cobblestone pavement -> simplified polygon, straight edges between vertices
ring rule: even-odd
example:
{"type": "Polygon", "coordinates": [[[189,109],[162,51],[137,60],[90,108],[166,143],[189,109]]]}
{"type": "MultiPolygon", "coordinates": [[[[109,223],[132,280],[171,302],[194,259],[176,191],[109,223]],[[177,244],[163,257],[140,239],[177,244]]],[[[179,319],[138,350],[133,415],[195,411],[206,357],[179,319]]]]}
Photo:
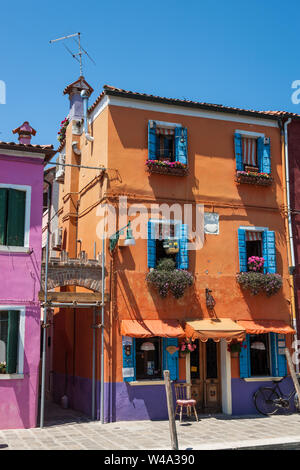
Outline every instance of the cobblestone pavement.
{"type": "MultiPolygon", "coordinates": [[[[109,423],[104,425],[72,410],[62,410],[59,406],[51,404],[49,413],[45,415],[45,425],[44,429],[4,430],[0,431],[0,448],[3,444],[7,445],[6,450],[149,450],[170,450],[169,421],[142,421],[109,423]]],[[[186,421],[181,425],[176,420],[179,446],[180,450],[202,450],[250,448],[259,446],[263,448],[300,448],[300,415],[296,414],[267,417],[252,416],[230,417],[224,415],[200,416],[199,422],[193,421],[186,421]]]]}

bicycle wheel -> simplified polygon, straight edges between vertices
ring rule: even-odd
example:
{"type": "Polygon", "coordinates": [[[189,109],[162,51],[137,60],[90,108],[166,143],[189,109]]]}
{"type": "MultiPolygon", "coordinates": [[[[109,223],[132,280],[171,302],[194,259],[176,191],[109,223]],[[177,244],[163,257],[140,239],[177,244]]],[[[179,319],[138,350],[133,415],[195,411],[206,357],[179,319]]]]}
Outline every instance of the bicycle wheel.
{"type": "Polygon", "coordinates": [[[274,402],[274,400],[278,400],[279,396],[277,392],[273,389],[268,387],[261,387],[255,392],[254,397],[254,403],[256,408],[258,412],[266,416],[272,415],[276,413],[279,408],[274,402]]]}

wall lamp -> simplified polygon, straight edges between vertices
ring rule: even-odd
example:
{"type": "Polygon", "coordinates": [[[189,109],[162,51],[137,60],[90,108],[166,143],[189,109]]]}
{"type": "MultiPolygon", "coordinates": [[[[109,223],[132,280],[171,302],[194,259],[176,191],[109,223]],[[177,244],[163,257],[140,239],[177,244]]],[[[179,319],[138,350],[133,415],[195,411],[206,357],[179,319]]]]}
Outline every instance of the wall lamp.
{"type": "Polygon", "coordinates": [[[134,246],[135,244],[135,240],[133,236],[131,226],[131,222],[127,222],[129,223],[124,227],[118,231],[109,238],[109,251],[112,252],[115,248],[119,240],[119,236],[123,234],[125,229],[127,228],[127,232],[126,237],[122,246],[134,246]]]}

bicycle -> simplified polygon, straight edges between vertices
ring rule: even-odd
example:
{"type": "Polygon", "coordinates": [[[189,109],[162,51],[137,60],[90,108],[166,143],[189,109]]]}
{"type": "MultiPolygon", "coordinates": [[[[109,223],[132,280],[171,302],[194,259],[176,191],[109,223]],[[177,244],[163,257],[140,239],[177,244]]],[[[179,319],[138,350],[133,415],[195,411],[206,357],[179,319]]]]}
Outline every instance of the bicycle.
{"type": "Polygon", "coordinates": [[[300,405],[298,396],[294,387],[288,395],[287,395],[282,392],[278,384],[283,381],[285,377],[281,378],[283,379],[277,381],[273,381],[274,387],[261,387],[254,393],[253,397],[255,406],[258,412],[266,416],[274,415],[280,409],[286,412],[290,409],[291,405],[291,400],[294,396],[294,404],[297,411],[300,412],[300,405]]]}

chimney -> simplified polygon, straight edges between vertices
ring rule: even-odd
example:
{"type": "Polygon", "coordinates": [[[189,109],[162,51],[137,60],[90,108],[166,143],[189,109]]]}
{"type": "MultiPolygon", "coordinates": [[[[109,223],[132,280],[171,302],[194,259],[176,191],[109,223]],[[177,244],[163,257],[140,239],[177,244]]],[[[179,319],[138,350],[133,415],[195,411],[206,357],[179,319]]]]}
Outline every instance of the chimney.
{"type": "Polygon", "coordinates": [[[70,102],[70,109],[68,117],[71,121],[72,119],[76,120],[84,118],[83,100],[81,96],[81,91],[85,91],[87,96],[90,96],[94,90],[86,81],[83,76],[80,76],[79,79],[67,86],[64,90],[63,94],[68,94],[70,102]]]}
{"type": "Polygon", "coordinates": [[[17,134],[19,135],[18,139],[20,144],[29,145],[31,144],[31,136],[35,136],[36,135],[36,131],[30,126],[28,121],[25,121],[21,126],[13,130],[13,134],[17,134]]]}

